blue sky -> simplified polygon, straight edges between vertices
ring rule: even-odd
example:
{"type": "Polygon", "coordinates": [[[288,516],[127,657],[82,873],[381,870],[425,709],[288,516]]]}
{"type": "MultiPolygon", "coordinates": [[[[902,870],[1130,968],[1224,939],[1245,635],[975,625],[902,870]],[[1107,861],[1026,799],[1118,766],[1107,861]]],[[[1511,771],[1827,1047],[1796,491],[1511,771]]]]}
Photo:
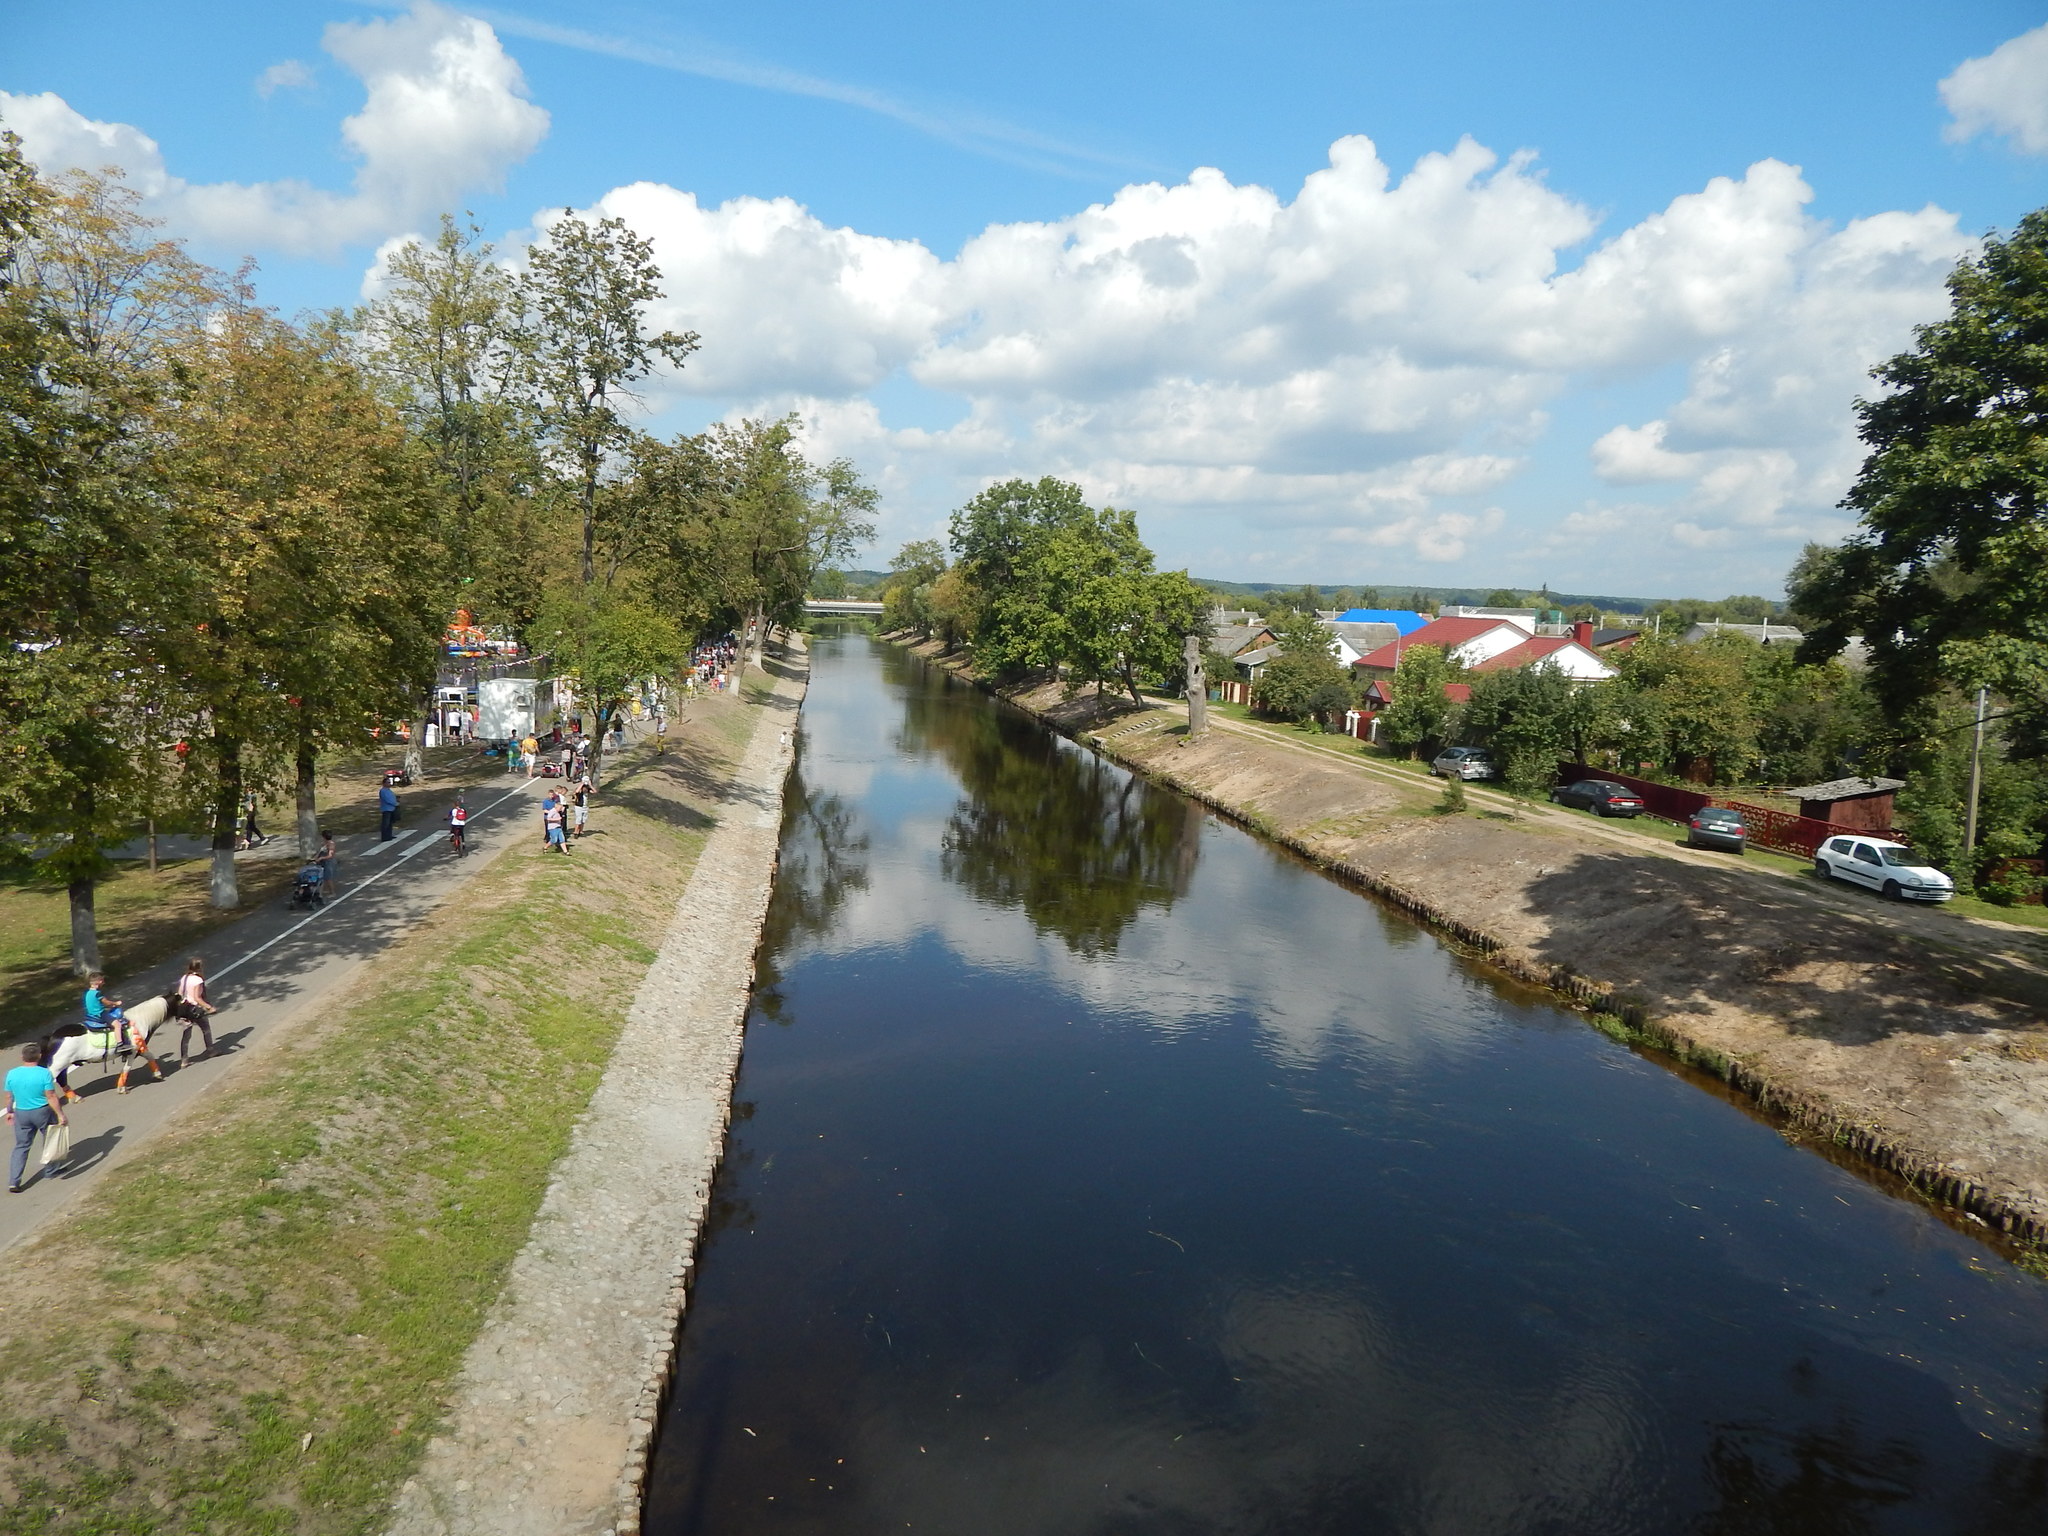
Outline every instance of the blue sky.
{"type": "Polygon", "coordinates": [[[994,477],[1058,472],[1138,512],[1162,559],[1219,578],[1534,585],[1633,593],[1770,591],[1805,538],[1841,536],[1837,501],[1857,462],[1849,405],[1868,366],[1942,311],[1941,277],[1972,240],[2048,200],[2048,33],[2040,7],[2005,3],[1629,5],[1056,3],[1027,8],[533,4],[478,8],[290,4],[165,6],[79,0],[0,17],[0,113],[47,166],[118,159],[203,255],[258,258],[264,295],[285,310],[354,302],[380,246],[461,205],[515,254],[545,209],[604,207],[649,233],[671,278],[662,317],[703,331],[704,353],[648,397],[658,429],[689,429],[725,414],[798,411],[818,452],[853,456],[886,491],[880,554],[940,527],[949,508],[994,477]]]}

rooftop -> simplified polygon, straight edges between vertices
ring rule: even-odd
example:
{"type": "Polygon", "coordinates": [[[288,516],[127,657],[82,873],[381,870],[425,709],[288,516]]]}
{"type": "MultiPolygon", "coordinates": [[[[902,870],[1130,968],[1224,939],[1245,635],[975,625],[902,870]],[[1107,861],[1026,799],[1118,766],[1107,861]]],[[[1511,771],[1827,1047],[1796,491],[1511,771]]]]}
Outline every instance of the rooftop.
{"type": "Polygon", "coordinates": [[[1783,790],[1786,796],[1802,800],[1829,801],[1895,791],[1904,787],[1904,781],[1885,777],[1861,778],[1852,777],[1801,787],[1783,790]]]}

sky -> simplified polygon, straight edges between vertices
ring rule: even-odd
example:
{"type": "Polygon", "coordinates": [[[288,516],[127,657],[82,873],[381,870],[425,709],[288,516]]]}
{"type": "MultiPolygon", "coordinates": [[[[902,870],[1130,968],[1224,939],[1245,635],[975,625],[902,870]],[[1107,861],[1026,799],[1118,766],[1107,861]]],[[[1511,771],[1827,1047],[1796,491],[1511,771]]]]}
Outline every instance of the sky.
{"type": "Polygon", "coordinates": [[[1861,462],[1853,405],[1874,366],[1943,314],[1952,266],[2048,199],[2048,7],[1995,0],[1725,0],[1717,7],[1489,0],[1089,0],[1006,7],[523,0],[497,5],[22,0],[0,11],[0,117],[45,170],[119,164],[169,231],[221,266],[253,258],[261,297],[287,314],[354,304],[374,290],[382,254],[466,211],[512,263],[561,208],[621,216],[652,241],[666,288],[652,319],[703,334],[700,353],[644,390],[647,429],[692,432],[715,420],[796,413],[814,457],[850,457],[883,493],[872,567],[995,480],[1055,474],[1138,516],[1163,565],[1226,580],[1496,586],[1646,596],[1776,593],[1800,547],[1853,529],[1838,504],[1861,462]]]}

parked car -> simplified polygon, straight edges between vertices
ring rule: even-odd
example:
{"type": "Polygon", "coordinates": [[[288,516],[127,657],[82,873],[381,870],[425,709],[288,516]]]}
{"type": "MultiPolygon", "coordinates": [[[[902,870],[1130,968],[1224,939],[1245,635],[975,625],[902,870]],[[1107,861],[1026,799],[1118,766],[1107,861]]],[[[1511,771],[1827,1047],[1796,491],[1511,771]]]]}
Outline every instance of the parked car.
{"type": "Polygon", "coordinates": [[[1589,778],[1552,791],[1551,799],[1559,804],[1592,810],[1604,817],[1635,817],[1645,809],[1645,802],[1639,795],[1621,784],[1589,778]]]}
{"type": "Polygon", "coordinates": [[[1879,890],[1886,898],[1941,902],[1953,897],[1954,887],[1951,877],[1927,864],[1925,858],[1901,843],[1865,836],[1847,836],[1829,839],[1815,853],[1815,874],[1822,879],[1838,879],[1879,890]]]}
{"type": "Polygon", "coordinates": [[[1746,847],[1746,826],[1739,812],[1729,808],[1702,807],[1688,819],[1686,845],[1692,847],[1726,849],[1742,855],[1746,847]]]}
{"type": "Polygon", "coordinates": [[[1464,780],[1489,779],[1496,777],[1496,769],[1486,749],[1477,747],[1450,747],[1441,752],[1431,763],[1430,771],[1433,776],[1454,777],[1464,780]]]}

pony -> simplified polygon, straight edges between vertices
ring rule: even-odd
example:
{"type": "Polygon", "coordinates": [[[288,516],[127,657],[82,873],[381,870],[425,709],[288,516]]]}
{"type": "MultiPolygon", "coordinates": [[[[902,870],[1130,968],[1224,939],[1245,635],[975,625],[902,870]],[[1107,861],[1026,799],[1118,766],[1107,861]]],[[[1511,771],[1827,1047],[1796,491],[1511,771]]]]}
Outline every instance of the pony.
{"type": "Polygon", "coordinates": [[[160,1082],[164,1075],[160,1062],[149,1048],[150,1034],[174,1013],[179,1000],[175,991],[145,999],[125,1008],[122,1019],[111,1021],[105,1029],[83,1028],[56,1038],[54,1054],[46,1040],[44,1058],[68,1101],[80,1096],[70,1089],[65,1077],[71,1067],[80,1063],[103,1062],[118,1056],[124,1057],[116,1091],[127,1094],[132,1058],[140,1055],[160,1082]]]}

